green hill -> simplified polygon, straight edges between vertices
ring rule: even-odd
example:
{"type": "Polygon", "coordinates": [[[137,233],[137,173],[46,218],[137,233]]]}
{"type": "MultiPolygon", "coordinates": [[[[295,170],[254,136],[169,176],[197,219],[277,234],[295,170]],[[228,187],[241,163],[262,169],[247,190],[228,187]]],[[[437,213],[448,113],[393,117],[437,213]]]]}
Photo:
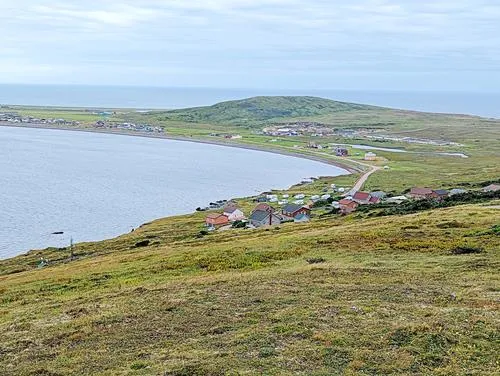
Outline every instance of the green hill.
{"type": "Polygon", "coordinates": [[[158,120],[167,121],[175,121],[220,124],[245,124],[245,125],[289,118],[311,117],[343,112],[358,110],[367,110],[376,108],[371,106],[341,102],[316,97],[300,96],[262,96],[239,100],[229,101],[216,104],[212,106],[191,108],[158,113],[158,120]]]}

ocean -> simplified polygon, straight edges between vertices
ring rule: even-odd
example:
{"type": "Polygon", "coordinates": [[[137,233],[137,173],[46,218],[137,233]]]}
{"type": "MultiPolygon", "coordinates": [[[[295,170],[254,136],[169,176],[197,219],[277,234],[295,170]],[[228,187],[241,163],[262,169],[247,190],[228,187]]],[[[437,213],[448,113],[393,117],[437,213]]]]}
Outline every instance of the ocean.
{"type": "Polygon", "coordinates": [[[337,167],[305,159],[257,151],[203,144],[159,139],[58,130],[0,127],[0,259],[15,256],[31,249],[68,246],[71,238],[76,242],[106,239],[125,233],[146,222],[162,217],[189,213],[214,201],[254,195],[275,188],[286,188],[308,177],[341,175],[348,172],[337,167]],[[65,232],[59,236],[53,232],[65,232]]]}
{"type": "Polygon", "coordinates": [[[170,109],[197,106],[211,105],[221,101],[244,98],[261,95],[312,95],[336,100],[412,110],[434,112],[467,114],[488,117],[500,118],[500,93],[448,92],[394,91],[364,91],[328,90],[268,90],[244,89],[188,88],[148,87],[131,87],[52,85],[8,85],[2,84],[0,88],[0,104],[46,106],[92,107],[158,109],[170,109]]]}

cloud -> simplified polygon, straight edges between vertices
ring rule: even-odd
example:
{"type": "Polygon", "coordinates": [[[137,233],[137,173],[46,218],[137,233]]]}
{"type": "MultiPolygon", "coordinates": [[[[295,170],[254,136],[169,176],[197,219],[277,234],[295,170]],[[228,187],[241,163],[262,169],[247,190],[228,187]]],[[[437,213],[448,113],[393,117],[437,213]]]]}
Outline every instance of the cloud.
{"type": "MultiPolygon", "coordinates": [[[[309,0],[145,0],[141,1],[121,0],[56,1],[52,0],[18,0],[14,2],[0,2],[0,54],[1,60],[0,81],[113,83],[174,85],[192,84],[196,81],[201,86],[230,86],[309,85],[336,86],[339,82],[348,87],[369,88],[385,80],[393,82],[390,75],[406,75],[408,83],[420,74],[433,75],[438,78],[424,83],[430,87],[447,86],[442,72],[467,72],[469,83],[487,71],[498,75],[500,54],[500,4],[495,0],[309,0]]],[[[485,85],[496,86],[495,80],[488,80],[485,85]]],[[[419,78],[415,78],[415,85],[424,85],[419,78]]],[[[457,73],[454,79],[459,80],[462,74],[457,73]]]]}

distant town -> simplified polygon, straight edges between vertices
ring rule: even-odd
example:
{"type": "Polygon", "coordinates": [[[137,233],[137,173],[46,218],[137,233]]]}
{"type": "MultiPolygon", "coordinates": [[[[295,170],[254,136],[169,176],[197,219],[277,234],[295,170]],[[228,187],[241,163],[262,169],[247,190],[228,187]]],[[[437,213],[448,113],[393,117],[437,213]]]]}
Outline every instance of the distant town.
{"type": "Polygon", "coordinates": [[[462,146],[461,144],[445,140],[435,140],[419,138],[380,134],[380,130],[375,127],[383,124],[374,124],[373,128],[366,127],[353,129],[340,129],[328,124],[313,122],[291,122],[289,123],[281,123],[270,126],[263,129],[262,134],[275,137],[294,137],[299,136],[322,137],[362,138],[381,141],[403,142],[413,144],[421,144],[439,146],[462,146]]]}

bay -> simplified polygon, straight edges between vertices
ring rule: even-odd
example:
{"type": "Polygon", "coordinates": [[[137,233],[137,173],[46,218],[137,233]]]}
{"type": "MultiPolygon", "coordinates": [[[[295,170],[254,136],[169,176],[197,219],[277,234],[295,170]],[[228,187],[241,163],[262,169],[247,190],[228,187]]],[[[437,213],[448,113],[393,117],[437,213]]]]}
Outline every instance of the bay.
{"type": "Polygon", "coordinates": [[[8,258],[32,249],[38,249],[50,246],[60,247],[67,246],[72,238],[76,242],[106,239],[125,233],[143,223],[157,218],[193,212],[195,208],[216,200],[254,195],[272,188],[286,188],[308,177],[341,175],[348,172],[337,167],[305,159],[257,151],[195,143],[160,139],[57,130],[0,127],[0,258],[8,258]],[[52,232],[65,232],[61,235],[53,235],[52,232]]]}

